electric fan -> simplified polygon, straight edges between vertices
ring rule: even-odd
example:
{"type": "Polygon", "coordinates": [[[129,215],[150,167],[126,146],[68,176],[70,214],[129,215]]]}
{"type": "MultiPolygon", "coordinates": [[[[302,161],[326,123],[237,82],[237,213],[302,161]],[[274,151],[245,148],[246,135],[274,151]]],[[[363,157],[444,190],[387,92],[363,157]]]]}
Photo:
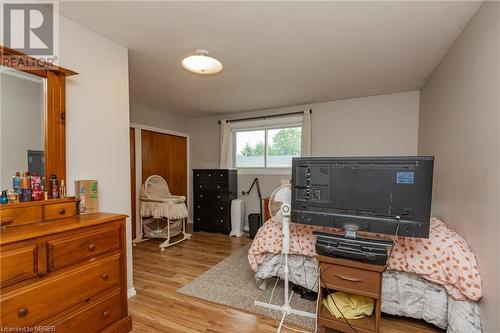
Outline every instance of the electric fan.
{"type": "Polygon", "coordinates": [[[284,277],[284,303],[282,306],[256,301],[254,303],[255,305],[282,312],[282,317],[277,332],[281,332],[286,317],[291,314],[313,318],[316,318],[316,314],[294,309],[293,309],[290,304],[293,294],[293,290],[289,296],[289,274],[288,257],[290,245],[290,225],[291,199],[291,189],[290,185],[283,185],[274,190],[270,197],[269,204],[269,211],[271,216],[276,220],[282,223],[282,231],[283,235],[282,248],[282,254],[284,258],[284,265],[283,269],[284,277]]]}

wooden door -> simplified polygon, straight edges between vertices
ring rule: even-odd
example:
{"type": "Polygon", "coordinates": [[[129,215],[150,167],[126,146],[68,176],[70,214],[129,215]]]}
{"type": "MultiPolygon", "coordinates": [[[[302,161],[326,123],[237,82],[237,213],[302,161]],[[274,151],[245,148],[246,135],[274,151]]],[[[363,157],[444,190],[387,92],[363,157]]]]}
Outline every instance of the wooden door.
{"type": "Polygon", "coordinates": [[[131,127],[129,132],[130,148],[130,169],[131,191],[131,211],[132,233],[132,239],[136,238],[136,179],[135,146],[135,129],[131,127]]]}
{"type": "Polygon", "coordinates": [[[142,183],[151,175],[160,175],[167,181],[171,194],[187,196],[187,138],[178,136],[160,133],[146,130],[141,130],[142,170],[142,183]]]}

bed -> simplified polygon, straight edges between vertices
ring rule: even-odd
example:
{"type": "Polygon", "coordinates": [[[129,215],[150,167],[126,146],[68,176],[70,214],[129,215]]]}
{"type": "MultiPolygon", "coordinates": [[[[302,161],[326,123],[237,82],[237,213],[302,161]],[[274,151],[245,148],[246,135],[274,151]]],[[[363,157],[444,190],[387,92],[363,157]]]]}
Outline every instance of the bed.
{"type": "MultiPolygon", "coordinates": [[[[394,238],[395,244],[387,269],[383,276],[382,311],[389,314],[422,319],[452,333],[471,333],[482,332],[477,301],[482,297],[481,281],[475,258],[465,241],[438,219],[432,217],[429,239],[415,239],[400,237],[394,238]]],[[[250,265],[255,272],[257,287],[266,288],[266,279],[276,276],[282,277],[283,270],[280,251],[282,239],[280,222],[271,219],[260,228],[249,251],[248,259],[250,265]]],[[[319,229],[340,234],[340,230],[301,225],[291,223],[291,240],[289,262],[292,282],[311,290],[317,291],[318,269],[312,231],[319,229]]]]}

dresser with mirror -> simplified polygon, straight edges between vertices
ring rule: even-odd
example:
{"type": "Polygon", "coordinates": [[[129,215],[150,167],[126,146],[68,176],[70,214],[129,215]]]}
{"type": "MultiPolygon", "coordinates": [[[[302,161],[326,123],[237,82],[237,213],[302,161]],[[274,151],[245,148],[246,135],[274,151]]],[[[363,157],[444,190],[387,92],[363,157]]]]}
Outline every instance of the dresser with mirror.
{"type": "MultiPolygon", "coordinates": [[[[75,197],[60,197],[20,202],[14,201],[0,205],[0,325],[2,330],[17,331],[32,331],[47,330],[59,332],[129,332],[133,324],[127,310],[127,290],[125,224],[127,215],[101,213],[78,215],[78,201],[75,197]]],[[[66,79],[78,73],[53,65],[38,66],[36,60],[16,51],[0,46],[1,65],[0,70],[0,183],[1,189],[12,189],[12,178],[17,171],[39,175],[45,188],[49,187],[50,176],[55,175],[62,180],[66,180],[66,100],[66,79]]]]}

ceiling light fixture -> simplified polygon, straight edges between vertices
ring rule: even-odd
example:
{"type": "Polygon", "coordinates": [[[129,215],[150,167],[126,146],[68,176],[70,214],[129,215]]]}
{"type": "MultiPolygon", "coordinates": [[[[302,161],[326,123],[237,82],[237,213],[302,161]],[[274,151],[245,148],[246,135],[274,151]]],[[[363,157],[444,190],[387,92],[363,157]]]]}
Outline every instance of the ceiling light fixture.
{"type": "Polygon", "coordinates": [[[187,57],[182,60],[182,66],[187,70],[194,73],[202,74],[206,75],[211,74],[215,74],[221,71],[223,67],[220,61],[212,57],[208,56],[209,52],[208,51],[199,49],[195,51],[197,55],[187,57]]]}

